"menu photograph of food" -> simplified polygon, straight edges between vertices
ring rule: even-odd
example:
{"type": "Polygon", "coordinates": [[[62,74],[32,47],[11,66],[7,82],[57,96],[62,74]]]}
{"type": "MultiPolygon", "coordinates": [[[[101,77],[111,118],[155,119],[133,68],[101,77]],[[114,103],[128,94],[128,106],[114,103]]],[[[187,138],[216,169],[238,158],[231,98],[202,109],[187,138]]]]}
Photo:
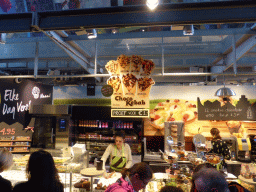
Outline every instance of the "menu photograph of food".
{"type": "Polygon", "coordinates": [[[112,86],[113,90],[113,94],[111,97],[111,103],[112,107],[117,108],[149,108],[149,96],[151,88],[155,83],[153,79],[150,76],[154,70],[155,66],[154,62],[150,60],[144,60],[141,56],[137,55],[127,56],[123,54],[119,56],[118,55],[117,60],[111,60],[107,63],[105,67],[108,72],[111,76],[107,81],[107,84],[112,86]],[[120,96],[117,101],[116,96],[120,96]],[[127,100],[132,101],[128,103],[127,100]]]}

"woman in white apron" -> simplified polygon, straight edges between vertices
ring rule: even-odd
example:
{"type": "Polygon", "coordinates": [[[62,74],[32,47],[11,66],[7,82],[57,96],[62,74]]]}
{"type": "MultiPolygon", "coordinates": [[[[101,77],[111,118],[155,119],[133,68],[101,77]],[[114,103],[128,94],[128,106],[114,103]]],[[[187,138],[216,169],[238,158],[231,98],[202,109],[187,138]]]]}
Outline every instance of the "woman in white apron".
{"type": "Polygon", "coordinates": [[[128,144],[124,143],[125,139],[125,136],[123,132],[119,132],[115,134],[114,139],[115,137],[115,142],[114,144],[110,144],[105,151],[101,159],[102,161],[103,159],[104,166],[105,168],[105,163],[109,156],[110,156],[110,170],[108,171],[112,172],[114,171],[119,172],[124,168],[130,168],[132,165],[132,156],[130,147],[128,144]]]}

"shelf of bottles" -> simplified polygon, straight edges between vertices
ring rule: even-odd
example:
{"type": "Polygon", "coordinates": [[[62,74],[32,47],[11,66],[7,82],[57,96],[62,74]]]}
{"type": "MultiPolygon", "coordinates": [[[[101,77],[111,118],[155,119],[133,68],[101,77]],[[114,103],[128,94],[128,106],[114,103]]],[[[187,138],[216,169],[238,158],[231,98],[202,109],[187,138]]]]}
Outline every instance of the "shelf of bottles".
{"type": "Polygon", "coordinates": [[[77,120],[77,126],[80,127],[90,128],[107,129],[111,128],[118,129],[134,129],[134,125],[133,122],[114,121],[94,120],[77,120]]]}

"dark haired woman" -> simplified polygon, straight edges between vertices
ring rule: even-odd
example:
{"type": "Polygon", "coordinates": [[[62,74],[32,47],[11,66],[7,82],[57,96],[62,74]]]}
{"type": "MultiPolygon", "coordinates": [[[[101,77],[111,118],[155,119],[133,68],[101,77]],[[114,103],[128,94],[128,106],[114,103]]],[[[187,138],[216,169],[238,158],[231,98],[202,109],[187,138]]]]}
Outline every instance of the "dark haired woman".
{"type": "Polygon", "coordinates": [[[124,143],[125,139],[125,135],[123,132],[119,132],[115,134],[114,139],[115,137],[115,142],[114,144],[110,144],[105,151],[101,159],[104,163],[104,165],[109,156],[110,156],[110,172],[116,171],[119,172],[124,168],[130,168],[132,165],[132,156],[130,147],[128,144],[124,143]]]}
{"type": "Polygon", "coordinates": [[[117,180],[117,182],[109,186],[105,191],[106,192],[131,192],[138,191],[146,187],[146,186],[153,176],[153,172],[150,167],[147,163],[141,162],[142,163],[137,163],[133,165],[130,169],[123,169],[121,173],[122,173],[122,177],[121,178],[117,180]]]}
{"type": "Polygon", "coordinates": [[[26,170],[28,178],[28,181],[15,185],[13,192],[24,192],[22,191],[31,192],[35,192],[33,191],[42,192],[62,192],[64,191],[63,186],[59,180],[59,178],[57,170],[55,166],[54,161],[50,153],[43,150],[38,150],[40,151],[33,152],[30,157],[27,166],[27,170],[26,170]]]}
{"type": "Polygon", "coordinates": [[[208,152],[211,153],[215,153],[219,155],[223,156],[223,160],[222,160],[220,165],[217,166],[218,169],[222,168],[222,166],[227,167],[227,163],[226,165],[225,160],[226,158],[227,160],[231,159],[231,157],[230,152],[228,146],[226,142],[222,140],[219,129],[215,128],[212,128],[210,131],[211,134],[213,138],[212,139],[212,149],[208,152]]]}
{"type": "Polygon", "coordinates": [[[221,138],[219,129],[215,128],[212,128],[210,131],[211,134],[213,138],[212,139],[212,148],[210,152],[218,154],[223,156],[224,159],[228,159],[229,160],[231,158],[230,153],[228,146],[226,142],[221,139],[223,138],[221,138]]]}
{"type": "MultiPolygon", "coordinates": [[[[6,149],[5,148],[1,148],[0,151],[0,173],[4,171],[9,169],[12,166],[13,162],[13,157],[11,153],[6,149]]],[[[6,179],[4,179],[0,174],[0,183],[1,191],[7,192],[11,192],[12,190],[12,185],[10,181],[6,179]]]]}

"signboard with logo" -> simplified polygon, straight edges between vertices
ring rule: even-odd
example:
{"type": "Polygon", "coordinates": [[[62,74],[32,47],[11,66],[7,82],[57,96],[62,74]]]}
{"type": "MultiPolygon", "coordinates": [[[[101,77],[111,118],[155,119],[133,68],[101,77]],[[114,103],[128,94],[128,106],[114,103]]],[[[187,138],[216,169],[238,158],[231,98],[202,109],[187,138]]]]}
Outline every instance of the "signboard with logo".
{"type": "Polygon", "coordinates": [[[111,76],[107,81],[107,84],[113,87],[113,93],[111,97],[111,105],[112,109],[120,108],[129,109],[149,109],[149,95],[151,88],[155,83],[153,79],[150,76],[155,66],[155,64],[150,60],[143,59],[141,56],[136,55],[128,56],[124,55],[120,55],[116,60],[112,60],[107,63],[105,67],[111,76]]]}
{"type": "Polygon", "coordinates": [[[27,80],[23,80],[19,83],[16,83],[12,78],[7,80],[1,80],[1,86],[0,90],[1,96],[0,110],[1,108],[0,122],[4,122],[10,125],[17,122],[25,126],[25,115],[31,105],[38,104],[52,104],[52,93],[53,87],[49,85],[45,85],[41,84],[31,81],[27,80]]]}

